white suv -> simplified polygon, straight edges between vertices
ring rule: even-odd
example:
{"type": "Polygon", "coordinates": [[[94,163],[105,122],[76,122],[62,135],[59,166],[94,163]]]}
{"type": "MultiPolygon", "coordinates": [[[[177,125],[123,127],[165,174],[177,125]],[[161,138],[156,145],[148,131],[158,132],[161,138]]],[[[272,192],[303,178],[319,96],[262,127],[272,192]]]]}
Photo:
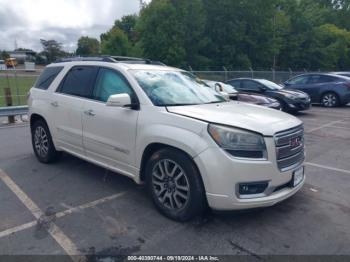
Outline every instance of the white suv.
{"type": "Polygon", "coordinates": [[[235,210],[271,206],[291,196],[301,188],[305,180],[303,164],[305,158],[302,121],[285,113],[263,107],[232,101],[228,102],[218,93],[208,88],[198,79],[190,73],[175,68],[132,61],[118,62],[111,60],[101,59],[101,61],[72,61],[50,64],[44,71],[29,94],[30,120],[33,148],[38,160],[45,163],[53,162],[62,150],[63,151],[133,179],[137,184],[146,183],[155,205],[164,215],[179,221],[185,221],[201,213],[208,206],[216,210],[235,210]]]}

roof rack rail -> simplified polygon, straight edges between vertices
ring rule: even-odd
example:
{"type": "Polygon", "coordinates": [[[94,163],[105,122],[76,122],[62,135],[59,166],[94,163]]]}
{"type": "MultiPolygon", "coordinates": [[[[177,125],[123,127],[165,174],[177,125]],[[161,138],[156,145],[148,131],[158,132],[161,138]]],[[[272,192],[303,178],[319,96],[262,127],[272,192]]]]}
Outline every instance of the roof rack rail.
{"type": "Polygon", "coordinates": [[[73,62],[84,61],[90,61],[103,62],[107,62],[116,63],[117,61],[110,57],[106,57],[108,56],[104,57],[72,57],[62,58],[55,61],[55,63],[73,62]]]}
{"type": "Polygon", "coordinates": [[[58,60],[53,63],[57,63],[71,62],[86,61],[107,62],[113,63],[117,63],[136,64],[145,64],[156,65],[165,66],[165,64],[159,61],[153,61],[149,59],[131,57],[123,56],[113,56],[101,55],[103,56],[89,57],[70,57],[58,59],[58,60]]]}

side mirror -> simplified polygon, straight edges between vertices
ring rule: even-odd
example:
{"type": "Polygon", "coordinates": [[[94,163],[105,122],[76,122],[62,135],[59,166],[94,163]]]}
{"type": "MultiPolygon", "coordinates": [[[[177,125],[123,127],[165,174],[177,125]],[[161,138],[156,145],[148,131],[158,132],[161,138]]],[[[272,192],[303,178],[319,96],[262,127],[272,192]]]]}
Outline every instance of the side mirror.
{"type": "Polygon", "coordinates": [[[125,94],[121,94],[111,95],[108,99],[106,105],[112,107],[131,107],[136,106],[132,104],[131,99],[129,94],[123,93],[125,94]]]}
{"type": "Polygon", "coordinates": [[[224,91],[222,86],[220,85],[222,84],[216,83],[215,86],[215,91],[219,92],[223,92],[224,91]]]}

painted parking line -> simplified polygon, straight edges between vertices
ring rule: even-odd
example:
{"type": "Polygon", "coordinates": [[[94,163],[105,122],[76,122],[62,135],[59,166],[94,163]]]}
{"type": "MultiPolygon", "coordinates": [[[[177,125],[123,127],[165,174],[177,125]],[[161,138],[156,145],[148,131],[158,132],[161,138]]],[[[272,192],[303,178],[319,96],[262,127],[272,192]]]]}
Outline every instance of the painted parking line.
{"type": "Polygon", "coordinates": [[[350,174],[350,171],[348,170],[336,168],[323,165],[315,164],[316,163],[305,162],[305,165],[316,167],[328,170],[339,172],[347,174],[350,174]]]}
{"type": "MultiPolygon", "coordinates": [[[[68,209],[57,213],[55,215],[56,218],[61,218],[71,214],[80,212],[86,209],[91,208],[104,203],[118,198],[123,196],[128,192],[122,192],[109,196],[87,203],[74,207],[68,209]]],[[[36,210],[35,211],[36,215],[32,214],[37,218],[40,214],[39,218],[43,215],[42,211],[39,212],[40,209],[36,206],[34,202],[30,200],[28,196],[8,177],[6,173],[0,169],[0,178],[11,190],[13,189],[23,197],[28,205],[25,204],[29,210],[28,206],[36,210]]],[[[27,229],[33,227],[37,225],[37,220],[36,220],[0,232],[0,239],[7,236],[27,229]]],[[[22,199],[20,199],[22,202],[23,203],[22,199]]]]}
{"type": "Polygon", "coordinates": [[[344,120],[337,120],[339,121],[334,121],[323,125],[309,130],[305,131],[305,133],[311,133],[315,131],[320,130],[327,127],[331,127],[336,124],[344,122],[344,120]]]}
{"type": "Polygon", "coordinates": [[[60,212],[55,215],[56,218],[60,218],[67,215],[74,213],[80,212],[84,210],[85,209],[91,208],[106,202],[109,201],[110,201],[123,196],[127,193],[126,192],[122,192],[117,194],[116,194],[99,199],[98,200],[75,207],[70,208],[64,211],[60,212]]]}
{"type": "MultiPolygon", "coordinates": [[[[127,192],[123,192],[121,193],[115,194],[110,196],[99,199],[91,202],[67,209],[67,210],[59,212],[55,214],[55,218],[61,218],[68,215],[75,213],[78,213],[86,209],[95,207],[96,206],[106,202],[109,201],[116,199],[125,195],[126,193],[127,192]]],[[[37,221],[36,220],[25,224],[8,229],[1,232],[0,233],[0,238],[2,238],[13,234],[24,230],[35,226],[37,225],[37,221]]]]}
{"type": "MultiPolygon", "coordinates": [[[[42,211],[28,196],[25,192],[20,189],[17,185],[5,172],[0,169],[0,178],[8,187],[28,209],[37,220],[45,214],[42,211]]],[[[56,241],[63,249],[72,259],[74,261],[83,261],[80,253],[75,245],[69,237],[65,235],[63,231],[56,225],[53,222],[48,230],[48,232],[56,241]]]]}

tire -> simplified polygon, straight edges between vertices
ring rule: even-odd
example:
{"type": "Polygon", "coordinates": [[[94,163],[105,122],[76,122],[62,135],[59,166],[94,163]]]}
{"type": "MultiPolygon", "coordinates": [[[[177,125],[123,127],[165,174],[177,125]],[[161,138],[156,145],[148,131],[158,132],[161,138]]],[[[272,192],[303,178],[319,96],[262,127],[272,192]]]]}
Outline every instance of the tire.
{"type": "Polygon", "coordinates": [[[61,152],[56,151],[56,149],[52,141],[52,138],[48,127],[46,123],[42,120],[36,120],[33,125],[31,129],[32,143],[33,149],[36,156],[39,161],[46,164],[53,162],[58,159],[58,158],[61,154],[61,152]]]}
{"type": "Polygon", "coordinates": [[[292,112],[290,111],[288,106],[286,102],[281,99],[277,99],[280,104],[281,107],[281,111],[288,113],[292,112]]]}
{"type": "Polygon", "coordinates": [[[321,103],[324,107],[330,107],[328,108],[336,107],[340,105],[340,101],[338,95],[332,92],[328,92],[323,95],[322,94],[321,103]]]}
{"type": "Polygon", "coordinates": [[[184,153],[178,150],[170,148],[164,148],[153,154],[146,165],[146,178],[147,188],[157,209],[164,215],[169,218],[176,221],[183,222],[187,221],[203,213],[207,206],[204,187],[199,173],[193,161],[184,153]]]}

